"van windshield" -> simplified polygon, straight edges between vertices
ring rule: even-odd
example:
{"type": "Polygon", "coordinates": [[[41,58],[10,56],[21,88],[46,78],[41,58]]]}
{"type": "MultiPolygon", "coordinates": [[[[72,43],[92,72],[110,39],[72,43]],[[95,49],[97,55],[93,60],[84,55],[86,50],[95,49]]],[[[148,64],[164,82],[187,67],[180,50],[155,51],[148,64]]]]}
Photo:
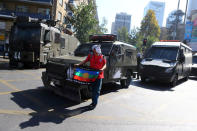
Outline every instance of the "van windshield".
{"type": "Polygon", "coordinates": [[[197,56],[193,56],[193,63],[196,64],[197,64],[197,56]]]}
{"type": "MultiPolygon", "coordinates": [[[[97,43],[91,43],[87,44],[83,44],[79,45],[75,51],[75,56],[86,56],[90,53],[91,49],[92,46],[96,44],[99,44],[97,43]]],[[[110,52],[112,47],[112,43],[102,43],[101,46],[102,54],[105,55],[109,55],[110,52]]]]}
{"type": "Polygon", "coordinates": [[[152,47],[148,52],[145,57],[145,58],[160,59],[169,60],[173,61],[176,60],[178,52],[178,48],[176,47],[152,47]]]}

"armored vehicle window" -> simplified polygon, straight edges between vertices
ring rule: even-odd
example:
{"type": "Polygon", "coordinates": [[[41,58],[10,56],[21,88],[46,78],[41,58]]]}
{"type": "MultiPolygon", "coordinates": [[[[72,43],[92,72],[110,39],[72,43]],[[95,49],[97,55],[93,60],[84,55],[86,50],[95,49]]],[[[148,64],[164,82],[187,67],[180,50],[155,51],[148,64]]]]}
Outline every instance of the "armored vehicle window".
{"type": "Polygon", "coordinates": [[[60,38],[60,41],[61,45],[60,45],[62,49],[65,49],[65,38],[60,38]]]}
{"type": "Polygon", "coordinates": [[[35,42],[33,43],[37,42],[40,42],[40,37],[41,29],[39,28],[33,27],[35,28],[23,28],[20,27],[16,28],[14,32],[14,36],[16,41],[20,41],[21,43],[21,41],[30,42],[28,43],[35,42]]]}
{"type": "Polygon", "coordinates": [[[148,52],[145,57],[145,58],[160,59],[175,60],[176,60],[177,56],[178,48],[176,47],[152,47],[148,52]]]}
{"type": "Polygon", "coordinates": [[[52,42],[52,40],[53,40],[51,31],[47,30],[45,31],[44,42],[47,43],[52,42]]]}
{"type": "Polygon", "coordinates": [[[60,43],[60,34],[59,33],[55,33],[55,43],[60,43]]]}
{"type": "Polygon", "coordinates": [[[132,56],[132,50],[130,49],[126,49],[125,54],[126,52],[126,56],[129,56],[127,57],[132,56]]]}
{"type": "Polygon", "coordinates": [[[193,56],[193,63],[197,64],[197,56],[193,56]]]}
{"type": "Polygon", "coordinates": [[[121,51],[120,46],[116,45],[114,46],[113,47],[113,48],[111,52],[111,55],[121,54],[121,51]]]}
{"type": "MultiPolygon", "coordinates": [[[[78,56],[86,56],[90,53],[91,49],[92,46],[96,44],[99,44],[97,43],[91,43],[87,44],[82,44],[79,46],[78,47],[75,51],[75,55],[78,56]]],[[[105,55],[109,55],[110,52],[112,47],[112,43],[102,43],[101,46],[102,54],[105,55]]]]}

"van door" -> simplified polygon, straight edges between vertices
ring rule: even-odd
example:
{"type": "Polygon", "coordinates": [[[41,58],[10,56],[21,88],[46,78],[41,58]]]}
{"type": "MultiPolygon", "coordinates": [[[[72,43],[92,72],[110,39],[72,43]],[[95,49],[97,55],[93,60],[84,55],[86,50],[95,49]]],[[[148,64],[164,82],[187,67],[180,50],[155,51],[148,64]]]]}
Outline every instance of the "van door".
{"type": "Polygon", "coordinates": [[[185,62],[184,51],[184,47],[181,47],[180,51],[179,52],[179,66],[178,64],[179,68],[179,72],[178,73],[179,77],[183,78],[184,77],[185,69],[185,62]]]}
{"type": "Polygon", "coordinates": [[[121,78],[122,70],[121,71],[121,66],[120,66],[122,63],[122,58],[123,54],[122,56],[121,51],[120,45],[114,45],[111,51],[109,58],[109,75],[108,75],[109,77],[107,78],[112,79],[117,79],[121,78]]]}

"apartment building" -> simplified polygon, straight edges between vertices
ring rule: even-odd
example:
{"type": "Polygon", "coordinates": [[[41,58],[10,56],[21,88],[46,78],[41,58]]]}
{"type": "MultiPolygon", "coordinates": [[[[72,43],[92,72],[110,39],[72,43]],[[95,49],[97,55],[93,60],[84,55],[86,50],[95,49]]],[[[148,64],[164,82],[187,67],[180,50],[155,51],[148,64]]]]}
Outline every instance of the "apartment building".
{"type": "Polygon", "coordinates": [[[64,25],[64,27],[72,29],[72,26],[67,24],[66,19],[67,14],[68,15],[72,17],[73,13],[70,8],[75,7],[81,3],[82,2],[84,2],[88,4],[89,0],[1,0],[0,3],[0,52],[4,50],[5,50],[6,44],[10,43],[9,42],[9,34],[14,21],[15,20],[17,16],[27,16],[36,19],[57,20],[59,21],[57,25],[58,27],[64,25]]]}
{"type": "Polygon", "coordinates": [[[130,15],[126,13],[120,12],[122,13],[117,13],[115,18],[115,22],[113,23],[112,24],[112,31],[111,29],[112,32],[110,33],[115,34],[117,35],[118,34],[118,30],[122,28],[122,27],[126,27],[127,31],[130,32],[131,20],[131,15],[130,15]]]}
{"type": "Polygon", "coordinates": [[[147,13],[149,9],[150,11],[150,9],[154,11],[156,16],[156,18],[160,27],[164,26],[163,25],[163,21],[165,8],[165,2],[154,1],[150,1],[146,7],[144,9],[144,17],[147,13]]]}

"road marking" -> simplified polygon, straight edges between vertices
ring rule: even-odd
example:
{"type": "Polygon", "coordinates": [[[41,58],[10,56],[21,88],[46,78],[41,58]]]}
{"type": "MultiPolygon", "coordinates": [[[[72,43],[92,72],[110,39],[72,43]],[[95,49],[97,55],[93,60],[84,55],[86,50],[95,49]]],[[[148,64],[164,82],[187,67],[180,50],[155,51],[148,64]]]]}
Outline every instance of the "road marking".
{"type": "MultiPolygon", "coordinates": [[[[23,93],[21,93],[21,95],[27,98],[31,101],[35,103],[43,109],[45,109],[43,108],[47,106],[45,105],[39,101],[39,100],[35,98],[30,95],[27,95],[23,93]]],[[[0,78],[0,82],[10,88],[14,90],[15,91],[19,92],[19,94],[22,90],[17,89],[14,85],[11,84],[4,80],[1,80],[0,78]]]]}
{"type": "Polygon", "coordinates": [[[17,115],[29,115],[30,113],[34,113],[34,111],[30,111],[16,110],[4,110],[0,109],[0,114],[4,114],[17,115]]]}
{"type": "Polygon", "coordinates": [[[0,78],[0,83],[4,84],[5,85],[11,89],[13,89],[15,91],[22,91],[18,89],[14,86],[15,85],[10,84],[5,80],[1,80],[0,78]]]}
{"type": "Polygon", "coordinates": [[[5,95],[18,92],[20,91],[13,91],[11,92],[0,92],[0,95],[5,95]]]}
{"type": "Polygon", "coordinates": [[[32,73],[23,71],[21,71],[21,72],[21,73],[35,77],[37,77],[39,76],[32,73]]]}
{"type": "Polygon", "coordinates": [[[5,80],[8,82],[13,82],[22,81],[33,80],[37,80],[42,79],[40,77],[36,77],[36,78],[29,79],[25,79],[24,77],[24,79],[20,79],[10,80],[5,80]]]}

